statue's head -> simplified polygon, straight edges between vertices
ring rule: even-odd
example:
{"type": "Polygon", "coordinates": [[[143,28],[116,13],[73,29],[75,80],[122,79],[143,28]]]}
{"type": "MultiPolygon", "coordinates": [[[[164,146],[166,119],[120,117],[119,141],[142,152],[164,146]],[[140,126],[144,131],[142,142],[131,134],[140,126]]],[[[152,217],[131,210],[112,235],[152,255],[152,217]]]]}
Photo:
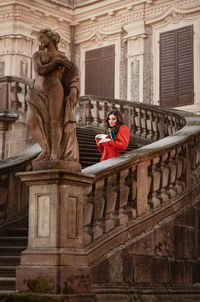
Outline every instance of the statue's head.
{"type": "Polygon", "coordinates": [[[56,32],[54,30],[47,28],[43,28],[45,29],[41,29],[38,36],[39,37],[39,41],[42,34],[46,34],[48,38],[54,42],[56,49],[58,49],[58,47],[57,46],[60,41],[60,35],[56,32]]]}

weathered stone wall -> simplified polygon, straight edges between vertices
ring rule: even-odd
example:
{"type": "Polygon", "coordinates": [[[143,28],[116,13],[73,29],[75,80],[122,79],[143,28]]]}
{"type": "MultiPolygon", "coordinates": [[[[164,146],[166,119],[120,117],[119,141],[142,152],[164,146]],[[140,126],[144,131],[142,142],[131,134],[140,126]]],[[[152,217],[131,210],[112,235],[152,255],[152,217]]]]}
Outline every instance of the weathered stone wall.
{"type": "MultiPolygon", "coordinates": [[[[200,251],[199,246],[200,222],[200,203],[198,197],[198,202],[192,206],[188,207],[176,214],[142,233],[138,237],[130,239],[129,243],[124,246],[120,246],[104,257],[104,260],[94,266],[92,275],[96,289],[101,286],[105,288],[112,287],[116,293],[122,292],[126,283],[127,290],[132,297],[138,288],[143,289],[144,297],[150,287],[160,289],[151,296],[158,296],[164,283],[166,289],[182,286],[191,286],[200,283],[199,264],[199,255],[200,251]]],[[[164,301],[155,299],[143,300],[142,298],[134,301],[164,301]]],[[[197,301],[191,297],[191,301],[197,301]]],[[[125,299],[121,301],[130,301],[125,299]]],[[[188,203],[190,202],[188,197],[188,203]]],[[[179,301],[185,301],[184,299],[179,301]]]]}

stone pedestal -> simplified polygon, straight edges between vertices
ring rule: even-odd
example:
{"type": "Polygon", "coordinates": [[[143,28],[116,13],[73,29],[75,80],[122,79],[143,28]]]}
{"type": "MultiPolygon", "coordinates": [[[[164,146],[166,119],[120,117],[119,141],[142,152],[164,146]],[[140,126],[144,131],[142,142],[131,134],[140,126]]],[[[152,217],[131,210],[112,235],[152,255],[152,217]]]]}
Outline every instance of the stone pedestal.
{"type": "Polygon", "coordinates": [[[20,173],[16,174],[29,186],[29,224],[28,247],[22,254],[21,263],[16,272],[16,286],[17,290],[28,290],[28,282],[33,279],[36,284],[39,280],[44,282],[51,293],[55,293],[60,292],[65,294],[90,293],[90,272],[88,264],[88,258],[83,245],[83,209],[86,198],[92,187],[92,176],[82,175],[81,173],[64,170],[48,170],[44,171],[39,171],[20,173]]]}

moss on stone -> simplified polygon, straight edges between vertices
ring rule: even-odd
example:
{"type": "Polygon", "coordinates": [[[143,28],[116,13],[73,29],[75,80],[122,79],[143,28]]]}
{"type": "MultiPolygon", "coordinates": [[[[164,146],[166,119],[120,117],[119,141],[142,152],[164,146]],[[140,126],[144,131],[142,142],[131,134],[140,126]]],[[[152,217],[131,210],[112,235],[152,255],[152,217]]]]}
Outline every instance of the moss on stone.
{"type": "Polygon", "coordinates": [[[30,292],[35,293],[49,293],[49,294],[53,293],[55,289],[54,284],[54,283],[53,279],[48,279],[41,277],[37,277],[36,279],[32,279],[24,280],[24,284],[26,284],[30,292]]]}

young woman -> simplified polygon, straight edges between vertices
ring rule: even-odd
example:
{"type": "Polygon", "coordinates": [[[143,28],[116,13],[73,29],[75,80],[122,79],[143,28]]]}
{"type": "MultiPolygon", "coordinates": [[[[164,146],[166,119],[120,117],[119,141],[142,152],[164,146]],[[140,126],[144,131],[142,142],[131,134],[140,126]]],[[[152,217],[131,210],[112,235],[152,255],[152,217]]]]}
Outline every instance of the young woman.
{"type": "Polygon", "coordinates": [[[97,146],[102,155],[101,157],[101,161],[109,159],[115,157],[119,155],[119,150],[125,151],[127,149],[129,142],[129,128],[124,124],[123,119],[120,114],[116,109],[114,109],[109,112],[106,122],[108,138],[106,142],[101,143],[99,137],[98,139],[98,135],[95,137],[97,146]]]}

